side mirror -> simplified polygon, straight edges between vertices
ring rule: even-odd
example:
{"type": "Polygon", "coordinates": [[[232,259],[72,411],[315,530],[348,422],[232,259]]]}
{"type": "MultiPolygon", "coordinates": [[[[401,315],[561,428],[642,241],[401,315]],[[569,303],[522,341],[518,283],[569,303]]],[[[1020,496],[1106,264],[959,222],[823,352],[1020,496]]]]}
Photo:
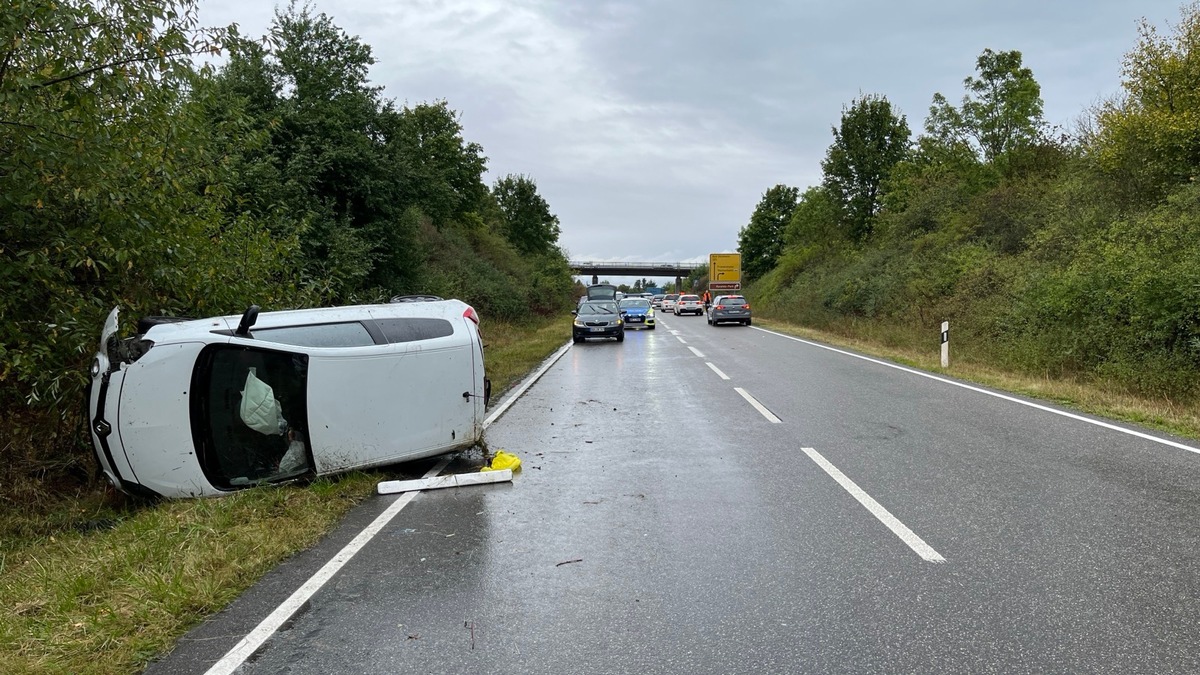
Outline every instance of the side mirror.
{"type": "Polygon", "coordinates": [[[572,316],[576,316],[578,315],[578,311],[576,310],[571,310],[571,312],[570,312],[572,316]]]}
{"type": "Polygon", "coordinates": [[[255,305],[251,305],[243,315],[238,327],[235,332],[235,335],[244,337],[249,334],[249,329],[255,324],[259,311],[259,306],[255,305]]]}

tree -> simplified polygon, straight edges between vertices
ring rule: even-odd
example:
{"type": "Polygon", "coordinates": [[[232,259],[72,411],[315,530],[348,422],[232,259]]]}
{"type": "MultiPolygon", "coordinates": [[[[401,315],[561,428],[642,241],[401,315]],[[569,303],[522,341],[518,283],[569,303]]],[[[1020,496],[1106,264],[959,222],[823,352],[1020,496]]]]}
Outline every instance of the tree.
{"type": "Polygon", "coordinates": [[[798,188],[780,184],[771,188],[765,193],[753,212],[749,223],[740,230],[738,249],[742,257],[742,271],[747,280],[753,280],[767,273],[776,263],[782,251],[784,231],[796,207],[799,196],[798,188]]]}
{"type": "Polygon", "coordinates": [[[1200,170],[1200,5],[1194,4],[1182,8],[1180,21],[1169,35],[1161,35],[1153,25],[1143,20],[1139,26],[1139,43],[1124,57],[1122,71],[1124,97],[1103,104],[1096,114],[1098,130],[1095,149],[1100,167],[1114,179],[1113,186],[1134,200],[1155,201],[1175,187],[1193,181],[1200,170]]]}
{"type": "Polygon", "coordinates": [[[1029,68],[1023,66],[1021,52],[1013,50],[1001,52],[985,49],[977,59],[976,68],[980,77],[969,76],[963,80],[966,92],[959,108],[953,107],[941,93],[935,93],[926,124],[926,132],[949,147],[963,143],[971,145],[987,163],[994,161],[1007,152],[1030,144],[1040,137],[1044,123],[1042,118],[1043,104],[1040,94],[1040,87],[1029,68]]]}
{"type": "Polygon", "coordinates": [[[205,125],[186,99],[198,78],[192,57],[217,50],[223,33],[198,31],[193,1],[150,3],[121,0],[100,3],[70,0],[63,2],[7,3],[0,15],[0,288],[0,380],[4,405],[72,403],[58,412],[75,411],[83,376],[82,362],[94,350],[95,328],[116,301],[137,309],[170,308],[215,228],[214,197],[202,191],[218,158],[209,156],[205,125]]]}
{"type": "Polygon", "coordinates": [[[796,207],[783,235],[786,248],[826,247],[844,238],[845,231],[837,227],[839,218],[839,204],[824,187],[810,187],[800,196],[796,207]]]}
{"type": "Polygon", "coordinates": [[[528,254],[541,254],[549,252],[556,247],[560,231],[558,218],[550,212],[548,203],[538,194],[535,181],[527,176],[509,174],[497,180],[493,186],[492,193],[503,215],[503,229],[508,240],[521,251],[528,254]]]}
{"type": "Polygon", "coordinates": [[[908,150],[910,132],[904,116],[893,112],[891,104],[884,96],[864,95],[848,108],[843,108],[840,126],[832,129],[834,141],[822,163],[825,192],[840,204],[843,225],[852,239],[861,241],[871,233],[874,216],[879,211],[884,183],[894,165],[904,158],[908,150]]]}

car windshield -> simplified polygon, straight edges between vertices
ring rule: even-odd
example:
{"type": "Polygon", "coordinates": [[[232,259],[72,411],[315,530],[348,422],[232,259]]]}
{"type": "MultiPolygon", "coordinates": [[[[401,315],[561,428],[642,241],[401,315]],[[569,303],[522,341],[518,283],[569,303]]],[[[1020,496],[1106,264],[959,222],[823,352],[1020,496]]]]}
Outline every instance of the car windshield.
{"type": "Polygon", "coordinates": [[[745,298],[741,296],[726,296],[717,299],[717,304],[730,305],[741,305],[746,304],[745,298]]]}
{"type": "Polygon", "coordinates": [[[680,296],[673,294],[669,294],[664,296],[664,299],[669,300],[675,300],[680,296]]]}
{"type": "Polygon", "coordinates": [[[698,301],[700,296],[693,295],[685,295],[680,297],[680,301],[698,301]]]}
{"type": "Polygon", "coordinates": [[[584,303],[577,312],[581,315],[610,314],[615,314],[619,312],[615,303],[584,303]]]}
{"type": "Polygon", "coordinates": [[[621,301],[620,306],[622,309],[635,308],[641,308],[645,309],[650,307],[650,301],[642,298],[629,298],[621,301]]]}

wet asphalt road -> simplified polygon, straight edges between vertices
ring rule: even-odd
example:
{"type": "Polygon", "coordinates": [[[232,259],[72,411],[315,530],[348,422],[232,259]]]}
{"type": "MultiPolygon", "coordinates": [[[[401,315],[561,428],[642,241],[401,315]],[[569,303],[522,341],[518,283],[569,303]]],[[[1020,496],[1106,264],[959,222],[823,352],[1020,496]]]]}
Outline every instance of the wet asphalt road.
{"type": "MultiPolygon", "coordinates": [[[[487,433],[489,446],[518,453],[525,467],[511,484],[434,491],[417,496],[237,672],[251,673],[455,673],[1070,672],[1137,673],[1200,672],[1200,569],[1200,456],[752,328],[707,326],[703,318],[668,316],[655,332],[628,333],[625,341],[576,344],[487,433]],[[814,460],[816,454],[835,467],[926,546],[907,544],[814,460]],[[741,388],[780,421],[774,424],[734,388],[741,388]]],[[[187,636],[151,673],[202,673],[397,496],[370,499],[321,545],[289,561],[226,611],[187,636]]]]}

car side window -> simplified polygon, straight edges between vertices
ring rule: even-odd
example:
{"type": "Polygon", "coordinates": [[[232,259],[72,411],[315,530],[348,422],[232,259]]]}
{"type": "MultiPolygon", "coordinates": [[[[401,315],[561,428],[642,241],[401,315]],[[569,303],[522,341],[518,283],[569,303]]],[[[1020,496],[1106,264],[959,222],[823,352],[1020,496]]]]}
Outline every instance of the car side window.
{"type": "Polygon", "coordinates": [[[435,318],[415,318],[377,319],[376,323],[389,343],[400,343],[431,339],[453,335],[453,326],[448,320],[435,318]]]}
{"type": "Polygon", "coordinates": [[[319,324],[257,329],[252,331],[253,339],[289,345],[319,348],[357,347],[374,345],[375,343],[367,329],[359,322],[344,322],[340,323],[319,324]]]}

